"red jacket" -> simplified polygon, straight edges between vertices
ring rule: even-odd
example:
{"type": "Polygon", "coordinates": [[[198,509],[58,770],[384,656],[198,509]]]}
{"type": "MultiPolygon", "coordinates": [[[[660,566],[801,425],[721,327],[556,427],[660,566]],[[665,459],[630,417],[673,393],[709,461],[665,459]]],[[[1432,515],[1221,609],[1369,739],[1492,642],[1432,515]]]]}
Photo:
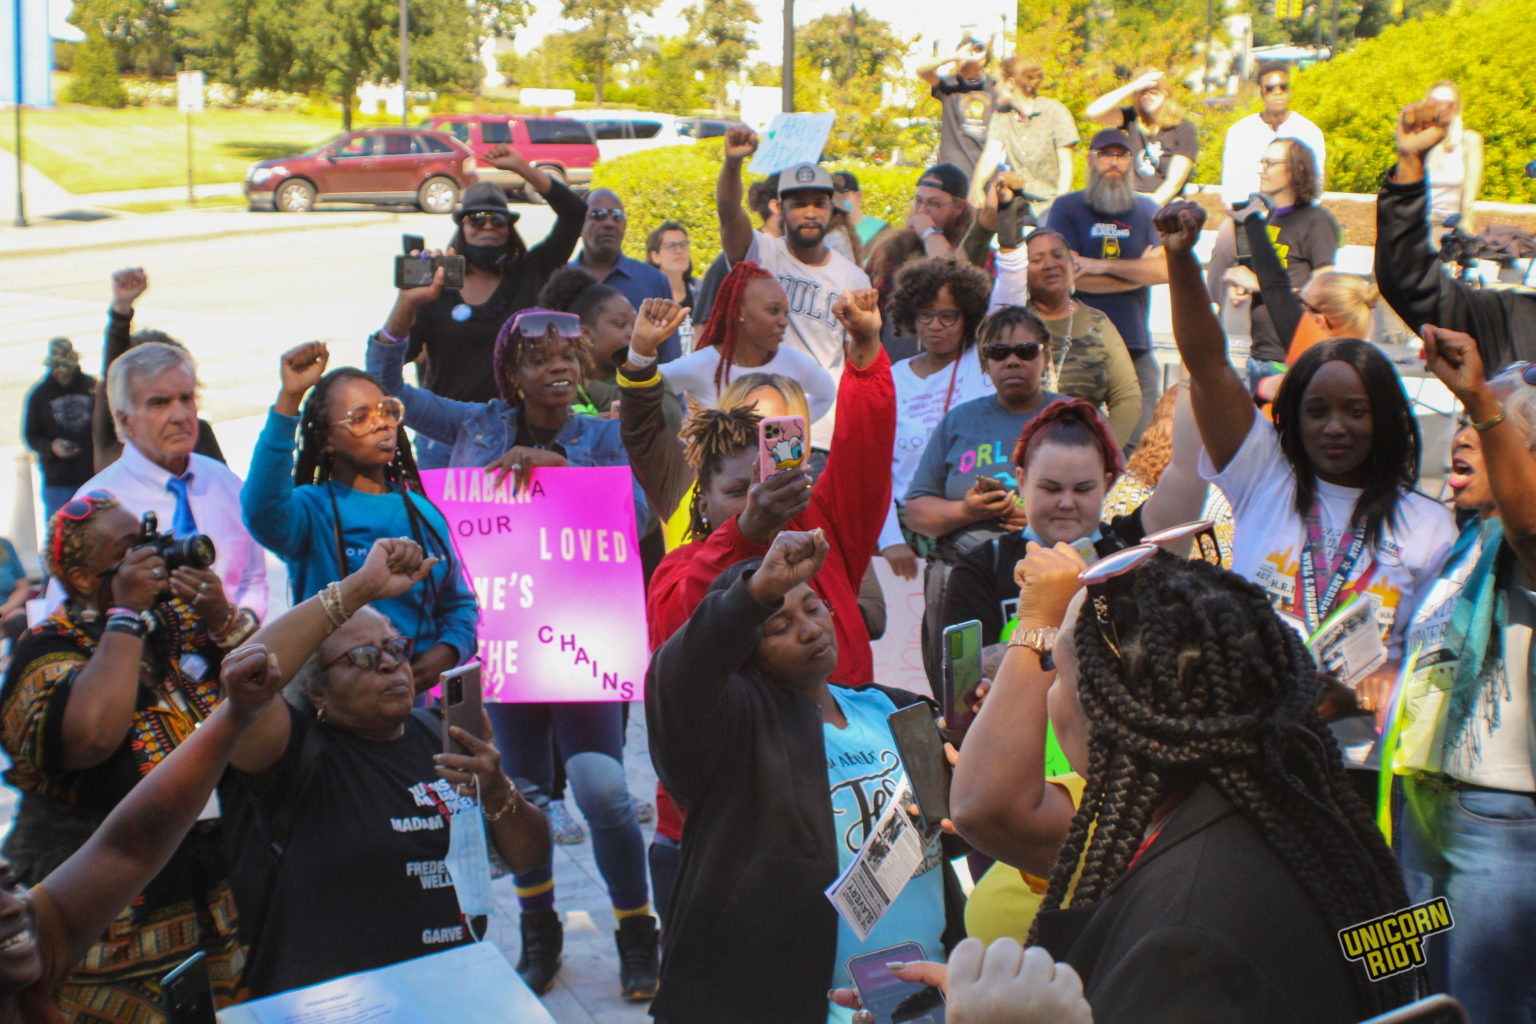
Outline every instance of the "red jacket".
{"type": "MultiPolygon", "coordinates": [[[[832,612],[839,658],[830,682],[857,687],[873,682],[873,661],[869,635],[857,602],[860,585],[875,550],[891,495],[890,465],[895,436],[896,406],[889,359],[883,349],[869,366],[859,369],[848,363],[838,389],[838,415],[826,467],[814,486],[809,508],[784,526],[793,532],[822,528],[830,547],[825,563],[810,582],[832,612]]],[[[651,577],[647,600],[649,644],[653,652],[690,618],[719,574],[740,560],[762,556],[768,549],[743,537],[734,518],[716,528],[707,538],[676,548],[665,556],[651,577]]],[[[673,827],[671,808],[659,803],[657,832],[675,839],[681,836],[680,818],[673,827]]]]}

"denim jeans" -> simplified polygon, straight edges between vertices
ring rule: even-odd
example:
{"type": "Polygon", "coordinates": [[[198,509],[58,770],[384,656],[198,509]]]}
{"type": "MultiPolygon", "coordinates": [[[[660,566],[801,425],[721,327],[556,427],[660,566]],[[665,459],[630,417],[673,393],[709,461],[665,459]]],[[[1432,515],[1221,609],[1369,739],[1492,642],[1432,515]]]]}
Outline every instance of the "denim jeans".
{"type": "Polygon", "coordinates": [[[572,791],[591,832],[595,858],[616,909],[635,909],[648,901],[644,840],[630,801],[622,758],[622,712],[619,703],[489,704],[487,709],[506,772],[526,799],[543,809],[548,805],[553,778],[552,740],[557,738],[572,791]]]}
{"type": "Polygon", "coordinates": [[[1472,1024],[1531,1024],[1536,1021],[1536,861],[1536,795],[1475,788],[1455,788],[1444,784],[1444,776],[1424,774],[1405,777],[1399,848],[1410,902],[1418,903],[1437,896],[1446,896],[1455,926],[1425,941],[1432,987],[1463,1002],[1472,1024]]]}

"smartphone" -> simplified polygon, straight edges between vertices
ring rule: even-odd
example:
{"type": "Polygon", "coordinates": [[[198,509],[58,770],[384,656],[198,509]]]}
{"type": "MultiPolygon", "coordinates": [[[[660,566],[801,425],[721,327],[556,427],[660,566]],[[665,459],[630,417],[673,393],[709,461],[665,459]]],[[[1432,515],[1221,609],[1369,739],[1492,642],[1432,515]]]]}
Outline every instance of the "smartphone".
{"type": "Polygon", "coordinates": [[[1458,1001],[1448,995],[1438,994],[1414,1002],[1362,1022],[1362,1024],[1468,1024],[1468,1018],[1464,1009],[1458,1001]]]}
{"type": "Polygon", "coordinates": [[[876,1024],[943,1024],[945,1013],[942,993],[935,987],[900,980],[886,967],[886,963],[899,962],[907,963],[927,959],[922,947],[914,942],[907,942],[881,950],[849,958],[846,968],[865,1010],[871,1013],[876,1024]]]}
{"type": "Polygon", "coordinates": [[[426,248],[424,236],[405,234],[402,237],[402,254],[408,256],[414,253],[424,252],[426,248]]]}
{"type": "Polygon", "coordinates": [[[455,725],[475,736],[483,735],[483,725],[481,663],[476,660],[440,674],[443,748],[445,753],[467,754],[468,750],[461,744],[451,738],[449,730],[455,725]]]}
{"type": "Polygon", "coordinates": [[[809,453],[805,418],[797,415],[765,418],[759,423],[759,457],[760,479],[765,480],[776,473],[800,467],[805,461],[809,453]]]}
{"type": "Polygon", "coordinates": [[[216,1024],[216,1019],[205,953],[197,952],[161,978],[162,995],[166,1024],[216,1024]]]}
{"type": "Polygon", "coordinates": [[[968,701],[981,681],[982,637],[979,619],[966,622],[946,627],[942,634],[942,661],[943,683],[941,701],[947,730],[954,733],[963,733],[975,718],[968,701]]]}
{"type": "Polygon", "coordinates": [[[395,258],[395,287],[401,289],[423,287],[431,284],[436,270],[440,267],[444,270],[444,288],[462,288],[464,280],[465,260],[463,256],[455,254],[441,254],[432,257],[400,255],[395,258]]]}
{"type": "Polygon", "coordinates": [[[948,796],[952,777],[952,769],[943,750],[943,741],[927,704],[918,703],[889,714],[887,721],[914,795],[923,821],[930,828],[937,827],[949,814],[948,796]]]}

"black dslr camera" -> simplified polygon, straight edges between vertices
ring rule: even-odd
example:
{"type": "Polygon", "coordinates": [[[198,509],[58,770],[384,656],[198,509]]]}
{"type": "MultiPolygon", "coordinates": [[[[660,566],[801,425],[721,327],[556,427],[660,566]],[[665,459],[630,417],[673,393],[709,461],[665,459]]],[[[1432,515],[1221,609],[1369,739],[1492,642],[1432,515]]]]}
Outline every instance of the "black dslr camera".
{"type": "Polygon", "coordinates": [[[217,555],[214,543],[208,536],[199,534],[177,539],[170,534],[158,532],[158,521],[156,513],[151,511],[143,513],[140,535],[135,547],[151,546],[165,563],[168,572],[182,566],[208,570],[213,564],[217,555]]]}

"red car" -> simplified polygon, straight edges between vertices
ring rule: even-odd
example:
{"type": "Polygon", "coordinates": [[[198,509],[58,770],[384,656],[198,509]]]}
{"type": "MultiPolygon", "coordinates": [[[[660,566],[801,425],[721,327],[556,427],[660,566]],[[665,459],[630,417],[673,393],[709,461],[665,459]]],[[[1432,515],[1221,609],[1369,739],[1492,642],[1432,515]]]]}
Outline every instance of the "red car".
{"type": "Polygon", "coordinates": [[[251,209],[306,212],[320,202],[394,204],[413,203],[426,213],[448,214],[455,208],[461,191],[478,180],[471,151],[452,137],[418,128],[368,128],[336,136],[299,155],[258,161],[248,169],[243,189],[251,209]]]}
{"type": "Polygon", "coordinates": [[[423,122],[422,127],[448,134],[470,148],[477,157],[477,172],[482,180],[497,181],[509,192],[520,192],[526,200],[539,201],[537,194],[525,188],[524,180],[514,173],[494,168],[481,158],[486,149],[499,144],[511,144],[531,164],[571,186],[589,186],[598,156],[598,148],[586,126],[569,118],[495,114],[457,114],[435,116],[423,122]]]}

